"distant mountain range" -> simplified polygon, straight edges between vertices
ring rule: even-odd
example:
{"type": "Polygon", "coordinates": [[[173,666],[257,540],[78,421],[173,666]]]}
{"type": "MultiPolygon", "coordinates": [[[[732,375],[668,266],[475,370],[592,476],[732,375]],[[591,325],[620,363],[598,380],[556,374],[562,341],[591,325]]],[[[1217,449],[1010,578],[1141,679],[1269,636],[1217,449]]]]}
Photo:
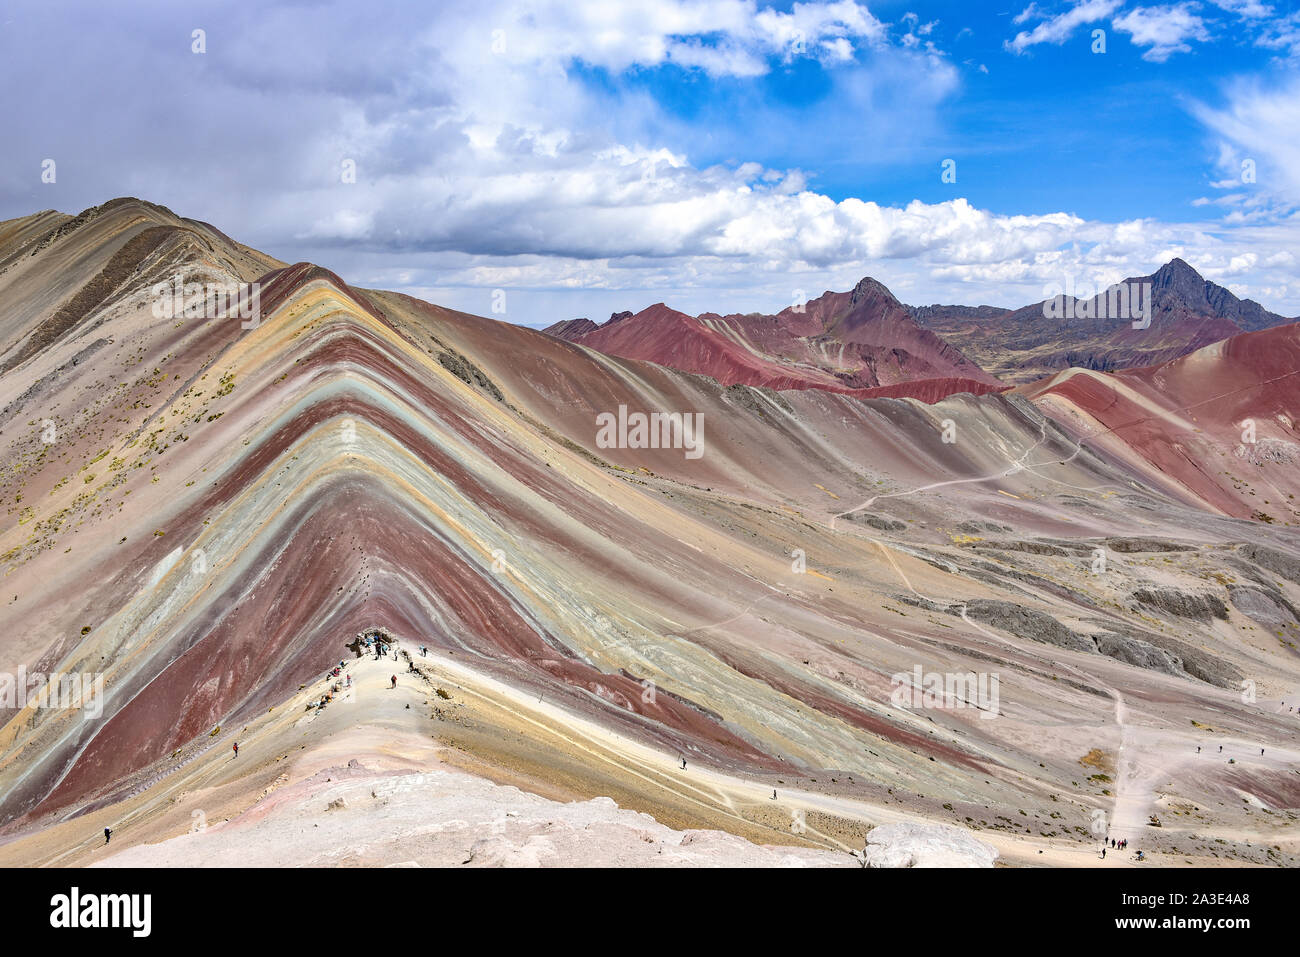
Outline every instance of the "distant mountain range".
{"type": "Polygon", "coordinates": [[[1187,262],[1176,258],[1149,276],[1135,277],[1089,298],[1075,298],[1065,289],[1059,297],[1015,309],[986,305],[904,305],[876,280],[864,277],[851,292],[829,292],[801,306],[791,306],[775,315],[688,315],[659,303],[637,313],[620,312],[601,325],[586,319],[565,320],[546,328],[545,333],[618,357],[646,360],[715,378],[724,385],[740,383],[782,389],[816,388],[862,396],[907,395],[932,401],[957,391],[981,394],[1010,385],[1031,382],[1071,366],[1106,371],[1164,363],[1231,336],[1293,322],[1202,277],[1187,262]],[[1133,309],[1115,309],[1131,293],[1133,309]]]}
{"type": "Polygon", "coordinates": [[[693,317],[658,303],[638,313],[617,313],[601,326],[584,319],[556,323],[544,332],[622,358],[641,359],[715,378],[724,385],[743,384],[783,390],[815,388],[861,396],[915,394],[914,382],[940,383],[945,394],[963,390],[982,395],[1003,385],[936,333],[920,325],[884,285],[866,277],[850,292],[827,292],[810,302],[790,306],[776,315],[705,314],[693,317]]]}
{"type": "Polygon", "coordinates": [[[1086,301],[1065,296],[1059,309],[1045,308],[1046,300],[1013,310],[937,305],[910,309],[914,319],[963,351],[987,371],[1008,383],[1029,382],[1070,366],[1109,371],[1164,363],[1242,332],[1256,331],[1296,321],[1269,311],[1255,301],[1239,299],[1228,290],[1208,280],[1182,259],[1175,258],[1151,275],[1126,280],[1120,285],[1135,289],[1149,283],[1151,304],[1149,328],[1134,328],[1130,317],[1116,317],[1105,307],[1106,291],[1086,301]]]}
{"type": "MultiPolygon", "coordinates": [[[[542,332],[369,288],[306,261],[290,265],[159,205],[125,197],[70,215],[47,210],[0,224],[0,867],[186,863],[399,864],[696,862],[763,853],[792,806],[825,809],[796,851],[840,855],[863,821],[900,821],[950,842],[987,841],[1014,866],[1078,865],[1096,812],[1170,863],[1300,865],[1284,814],[1262,814],[1243,794],[1285,811],[1300,796],[1293,691],[1300,682],[1300,323],[1241,334],[1161,365],[1118,372],[1073,369],[1009,390],[929,327],[939,310],[909,310],[873,280],[771,316],[686,316],[664,306],[542,332]],[[942,702],[914,697],[941,676],[981,675],[942,702]],[[367,655],[359,634],[389,636],[402,662],[367,655]],[[258,290],[249,321],[227,309],[232,289],[258,290]],[[606,356],[559,335],[701,371],[606,356]],[[459,824],[429,839],[430,814],[459,824]],[[1183,826],[1167,808],[1203,809],[1183,826]],[[1146,827],[1152,808],[1171,826],[1146,827]]],[[[1171,266],[1152,283],[1154,335],[1211,310],[1222,326],[1275,321],[1171,266]]],[[[973,309],[962,321],[1021,331],[1003,310],[973,309]]]]}

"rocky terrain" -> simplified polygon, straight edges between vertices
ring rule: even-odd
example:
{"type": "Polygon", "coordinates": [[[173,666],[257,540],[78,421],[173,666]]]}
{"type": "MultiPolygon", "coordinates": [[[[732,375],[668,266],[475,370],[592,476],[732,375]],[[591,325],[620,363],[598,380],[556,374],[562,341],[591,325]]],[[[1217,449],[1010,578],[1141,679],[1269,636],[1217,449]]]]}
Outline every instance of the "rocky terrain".
{"type": "Polygon", "coordinates": [[[1033,382],[1069,368],[1109,372],[1164,363],[1244,332],[1259,331],[1293,322],[1202,277],[1183,260],[1175,258],[1151,275],[1131,278],[1093,294],[1063,287],[1059,297],[1015,309],[985,305],[904,306],[878,281],[864,277],[850,293],[827,292],[813,300],[792,305],[775,315],[747,314],[689,316],[660,303],[636,313],[620,312],[601,325],[586,318],[559,321],[543,331],[613,356],[645,360],[709,376],[727,385],[739,383],[783,390],[818,388],[859,397],[912,397],[929,403],[964,390],[976,395],[1033,382]]]}
{"type": "Polygon", "coordinates": [[[651,361],[680,370],[710,376],[724,385],[740,384],[781,390],[816,388],[857,397],[913,397],[932,402],[960,391],[982,394],[999,389],[1001,384],[943,339],[919,325],[883,285],[866,277],[849,293],[827,292],[813,300],[792,305],[775,315],[686,315],[659,303],[637,313],[617,313],[601,326],[584,319],[563,321],[543,331],[612,356],[651,361]]]}
{"type": "Polygon", "coordinates": [[[1027,383],[1071,367],[1107,372],[1164,363],[1238,334],[1271,328],[1296,321],[1270,312],[1254,301],[1239,299],[1228,290],[1202,277],[1184,260],[1175,258],[1152,274],[1128,279],[1093,295],[1078,298],[1063,290],[1058,301],[1036,303],[1012,310],[992,307],[932,306],[910,309],[917,322],[945,339],[1003,382],[1027,383]],[[1140,296],[1144,309],[1149,288],[1150,310],[1135,329],[1132,311],[1120,309],[1119,289],[1140,296]]]}
{"type": "MultiPolygon", "coordinates": [[[[1300,552],[1295,505],[1296,326],[1252,332],[1147,367],[1114,373],[1076,369],[1009,391],[919,325],[879,286],[825,296],[771,324],[788,332],[759,341],[760,320],[693,319],[726,347],[699,369],[603,353],[578,326],[577,342],[365,288],[308,263],[284,264],[160,206],[124,198],[72,216],[47,212],[0,224],[0,557],[4,580],[0,674],[95,674],[104,691],[62,704],[5,698],[0,727],[0,861],[9,864],[799,864],[1096,866],[1099,836],[1126,837],[1156,865],[1297,863],[1300,552]],[[701,416],[699,457],[677,442],[601,441],[600,418],[620,411],[701,416]],[[157,308],[170,287],[259,284],[255,318],[157,308]],[[373,657],[355,637],[375,628],[396,636],[399,659],[373,657]],[[985,386],[908,392],[956,376],[985,386]],[[808,361],[814,339],[843,365],[808,361]]],[[[619,318],[629,328],[684,320],[657,314],[619,318]]]]}

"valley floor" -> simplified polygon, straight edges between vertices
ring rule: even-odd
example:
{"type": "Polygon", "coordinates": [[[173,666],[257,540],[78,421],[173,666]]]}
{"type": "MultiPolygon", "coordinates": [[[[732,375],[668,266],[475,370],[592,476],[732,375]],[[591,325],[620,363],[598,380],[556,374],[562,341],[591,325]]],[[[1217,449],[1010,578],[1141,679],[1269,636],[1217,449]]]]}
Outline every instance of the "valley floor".
{"type": "MultiPolygon", "coordinates": [[[[311,707],[333,682],[321,679],[235,733],[225,728],[120,800],[0,844],[0,865],[189,867],[198,866],[859,866],[865,837],[875,825],[911,823],[940,832],[950,826],[913,813],[905,801],[897,805],[739,776],[677,760],[473,672],[450,657],[415,655],[414,662],[369,656],[347,663],[353,684],[322,709],[311,707]],[[108,847],[101,836],[105,826],[114,831],[108,847]]],[[[1148,861],[1136,864],[1131,851],[1099,857],[1096,843],[980,829],[967,835],[996,849],[999,865],[1114,868],[1245,863],[1227,856],[1175,853],[1143,844],[1148,861]]],[[[1249,844],[1266,838],[1248,827],[1231,827],[1213,833],[1249,844]]],[[[1295,752],[1265,755],[1270,768],[1300,759],[1295,752]]],[[[1152,740],[1145,756],[1148,762],[1169,744],[1152,740]]],[[[970,864],[959,855],[923,863],[970,864]]],[[[1283,842],[1288,855],[1300,851],[1294,836],[1283,842]]],[[[1189,835],[1165,828],[1175,845],[1189,835]]]]}

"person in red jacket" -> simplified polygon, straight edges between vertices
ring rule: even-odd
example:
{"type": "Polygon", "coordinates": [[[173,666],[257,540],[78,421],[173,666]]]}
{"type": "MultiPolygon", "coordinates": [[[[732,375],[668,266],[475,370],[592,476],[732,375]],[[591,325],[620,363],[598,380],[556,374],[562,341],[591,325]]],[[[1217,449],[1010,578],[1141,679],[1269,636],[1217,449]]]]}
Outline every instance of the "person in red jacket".
{"type": "Polygon", "coordinates": [[[396,675],[391,675],[391,686],[394,690],[396,686],[397,679],[396,675]]]}
{"type": "Polygon", "coordinates": [[[237,758],[238,754],[239,746],[236,741],[233,745],[234,756],[237,758]]]}

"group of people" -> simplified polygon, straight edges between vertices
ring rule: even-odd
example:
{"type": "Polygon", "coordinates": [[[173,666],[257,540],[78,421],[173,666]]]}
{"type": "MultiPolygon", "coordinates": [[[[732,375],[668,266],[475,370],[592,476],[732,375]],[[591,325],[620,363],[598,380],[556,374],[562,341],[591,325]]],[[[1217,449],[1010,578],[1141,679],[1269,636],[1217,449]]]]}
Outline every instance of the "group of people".
{"type": "MultiPolygon", "coordinates": [[[[1223,750],[1223,746],[1221,744],[1218,748],[1218,753],[1222,754],[1223,750]]],[[[1196,750],[1198,754],[1202,752],[1202,747],[1198,745],[1196,750]]],[[[1260,754],[1262,757],[1265,753],[1265,749],[1261,747],[1260,754]]],[[[1230,763],[1235,763],[1234,759],[1230,759],[1230,763]]]]}
{"type": "Polygon", "coordinates": [[[381,632],[377,631],[371,633],[366,633],[360,636],[362,649],[369,649],[373,647],[376,660],[387,655],[390,649],[390,640],[386,638],[381,632]]]}
{"type": "Polygon", "coordinates": [[[350,688],[352,684],[351,674],[342,675],[346,668],[346,662],[341,659],[337,665],[328,670],[324,676],[325,680],[331,682],[328,689],[313,706],[320,710],[333,700],[334,695],[339,694],[345,688],[350,688]],[[338,680],[341,676],[345,679],[341,682],[338,680]]]}
{"type": "MultiPolygon", "coordinates": [[[[1108,848],[1122,851],[1127,849],[1128,840],[1124,839],[1106,838],[1103,842],[1100,854],[1101,860],[1105,859],[1108,848]]],[[[1136,861],[1144,861],[1145,857],[1142,851],[1138,850],[1135,855],[1136,861]]]]}

